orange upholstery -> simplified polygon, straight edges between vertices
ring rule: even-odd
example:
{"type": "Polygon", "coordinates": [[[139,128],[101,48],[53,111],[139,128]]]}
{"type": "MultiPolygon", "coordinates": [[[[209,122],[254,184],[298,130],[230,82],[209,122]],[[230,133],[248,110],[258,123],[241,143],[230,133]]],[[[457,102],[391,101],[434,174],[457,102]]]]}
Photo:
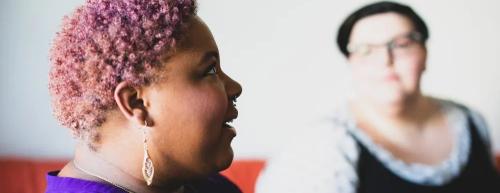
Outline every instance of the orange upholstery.
{"type": "Polygon", "coordinates": [[[239,186],[243,193],[254,193],[255,185],[256,180],[258,176],[265,164],[265,162],[261,160],[238,160],[232,163],[231,167],[221,173],[232,181],[239,186]]]}
{"type": "Polygon", "coordinates": [[[500,173],[500,153],[498,153],[497,152],[496,157],[495,161],[496,159],[496,163],[497,171],[499,171],[500,173]]]}
{"type": "Polygon", "coordinates": [[[32,160],[28,159],[6,158],[0,158],[0,193],[40,193],[44,192],[46,186],[45,173],[48,171],[61,169],[65,163],[65,161],[55,160],[32,160]]]}

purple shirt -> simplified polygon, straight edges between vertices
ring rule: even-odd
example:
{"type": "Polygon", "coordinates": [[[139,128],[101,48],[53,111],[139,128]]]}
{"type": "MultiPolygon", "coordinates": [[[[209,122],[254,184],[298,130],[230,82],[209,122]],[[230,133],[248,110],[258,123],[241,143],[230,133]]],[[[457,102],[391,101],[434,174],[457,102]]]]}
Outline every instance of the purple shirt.
{"type": "Polygon", "coordinates": [[[110,184],[100,183],[98,182],[68,177],[61,177],[57,176],[60,171],[54,171],[47,174],[47,186],[46,193],[127,193],[127,192],[117,187],[110,184]]]}
{"type": "MultiPolygon", "coordinates": [[[[108,184],[92,181],[68,177],[61,177],[57,176],[60,171],[52,171],[47,174],[47,186],[46,193],[127,193],[127,192],[115,186],[108,184]]],[[[209,177],[205,180],[194,183],[188,186],[189,187],[185,190],[190,193],[241,193],[241,190],[234,184],[226,178],[219,174],[216,174],[209,177]]]]}

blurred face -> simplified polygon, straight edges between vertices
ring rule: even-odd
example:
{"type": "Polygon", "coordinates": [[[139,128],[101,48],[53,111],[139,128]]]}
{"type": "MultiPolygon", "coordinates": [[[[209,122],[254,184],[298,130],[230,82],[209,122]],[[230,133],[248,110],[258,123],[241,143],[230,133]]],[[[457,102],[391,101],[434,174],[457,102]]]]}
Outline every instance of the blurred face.
{"type": "Polygon", "coordinates": [[[384,13],[366,17],[360,20],[355,24],[351,33],[348,49],[350,54],[348,59],[351,64],[352,76],[358,97],[375,102],[384,104],[397,103],[409,98],[420,94],[420,82],[421,76],[425,68],[426,54],[426,50],[424,46],[421,42],[421,36],[414,29],[412,22],[404,16],[394,13],[384,13]]]}
{"type": "Polygon", "coordinates": [[[159,174],[160,179],[166,175],[189,178],[201,176],[227,168],[233,159],[233,154],[230,144],[236,134],[234,129],[228,123],[237,117],[238,113],[233,102],[242,90],[241,86],[224,73],[221,68],[217,46],[209,29],[198,17],[190,20],[186,36],[173,56],[165,61],[164,80],[151,86],[150,103],[146,105],[148,109],[148,115],[154,123],[150,135],[149,151],[155,164],[155,179],[159,174]]]}

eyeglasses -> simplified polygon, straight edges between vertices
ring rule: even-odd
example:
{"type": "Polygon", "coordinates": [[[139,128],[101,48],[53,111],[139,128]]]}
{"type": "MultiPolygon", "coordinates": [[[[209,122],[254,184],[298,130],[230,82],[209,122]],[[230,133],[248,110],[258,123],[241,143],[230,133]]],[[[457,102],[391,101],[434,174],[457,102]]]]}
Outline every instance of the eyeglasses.
{"type": "Polygon", "coordinates": [[[415,46],[422,43],[423,39],[422,35],[418,32],[414,31],[404,35],[396,37],[390,41],[384,44],[358,44],[354,45],[350,44],[346,47],[350,55],[366,58],[368,58],[375,55],[377,48],[386,47],[393,56],[401,56],[406,55],[410,53],[414,50],[415,46]]]}

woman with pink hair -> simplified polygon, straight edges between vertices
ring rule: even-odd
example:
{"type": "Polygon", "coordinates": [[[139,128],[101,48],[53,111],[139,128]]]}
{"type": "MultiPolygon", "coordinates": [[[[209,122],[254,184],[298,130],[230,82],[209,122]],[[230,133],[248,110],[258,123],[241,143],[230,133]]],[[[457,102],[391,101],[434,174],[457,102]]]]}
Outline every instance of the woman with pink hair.
{"type": "Polygon", "coordinates": [[[48,182],[47,193],[64,192],[139,192],[143,193],[166,192],[200,192],[236,193],[241,192],[233,183],[217,173],[230,165],[233,158],[231,142],[236,135],[234,128],[228,124],[238,116],[235,106],[236,99],[242,92],[241,86],[222,71],[218,49],[209,28],[196,14],[196,3],[192,0],[87,0],[85,4],[76,9],[74,13],[64,19],[61,30],[55,38],[51,51],[51,69],[49,77],[49,85],[55,115],[62,125],[69,128],[78,141],[74,157],[62,170],[48,173],[47,178],[48,182]]]}

